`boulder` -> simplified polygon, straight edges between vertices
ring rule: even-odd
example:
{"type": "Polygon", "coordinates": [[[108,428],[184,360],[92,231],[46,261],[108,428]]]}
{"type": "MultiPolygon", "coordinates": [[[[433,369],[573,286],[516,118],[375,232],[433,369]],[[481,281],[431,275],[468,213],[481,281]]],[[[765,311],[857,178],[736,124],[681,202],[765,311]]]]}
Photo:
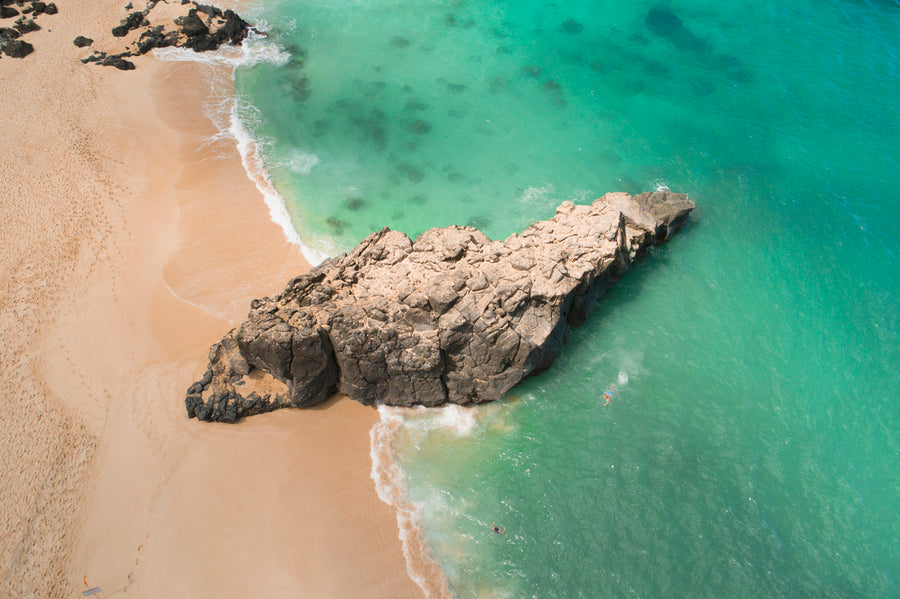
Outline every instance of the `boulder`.
{"type": "Polygon", "coordinates": [[[225,23],[220,28],[217,33],[217,37],[222,41],[235,45],[240,43],[247,37],[249,29],[249,25],[238,15],[231,10],[226,10],[224,14],[225,23]]]}
{"type": "Polygon", "coordinates": [[[93,43],[93,39],[88,38],[83,36],[78,36],[73,40],[73,44],[79,48],[89,46],[93,43]]]}
{"type": "Polygon", "coordinates": [[[127,60],[121,55],[111,55],[102,59],[99,63],[104,66],[113,66],[120,70],[133,70],[136,68],[133,62],[127,60]]]}
{"type": "Polygon", "coordinates": [[[145,13],[138,11],[130,14],[120,22],[120,25],[112,29],[113,36],[118,37],[124,37],[131,31],[141,26],[145,19],[145,13]]]}
{"type": "Polygon", "coordinates": [[[306,274],[293,279],[279,296],[254,300],[247,320],[211,348],[206,375],[187,390],[186,406],[189,417],[230,422],[249,415],[285,407],[305,407],[319,403],[335,390],[361,402],[404,406],[478,403],[497,400],[526,376],[549,367],[561,349],[570,327],[585,320],[603,295],[650,246],[667,241],[684,223],[695,204],[685,196],[665,190],[637,195],[608,194],[584,207],[564,202],[550,220],[538,222],[503,241],[492,241],[474,227],[455,226],[428,230],[413,241],[404,234],[386,229],[372,234],[351,252],[328,260],[306,274]]]}
{"type": "Polygon", "coordinates": [[[192,9],[187,15],[176,22],[181,26],[182,33],[188,37],[195,37],[209,34],[209,28],[197,14],[196,10],[192,9]]]}

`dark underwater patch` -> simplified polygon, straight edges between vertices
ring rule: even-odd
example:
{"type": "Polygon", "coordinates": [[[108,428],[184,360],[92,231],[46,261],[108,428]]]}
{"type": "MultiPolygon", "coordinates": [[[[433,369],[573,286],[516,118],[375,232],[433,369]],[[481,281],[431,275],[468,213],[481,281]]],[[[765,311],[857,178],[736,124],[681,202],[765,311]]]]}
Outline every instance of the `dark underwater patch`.
{"type": "Polygon", "coordinates": [[[712,49],[711,43],[697,36],[687,28],[678,16],[667,7],[662,5],[655,5],[648,13],[645,18],[645,23],[650,31],[665,39],[679,50],[693,52],[699,54],[709,53],[712,49]]]}

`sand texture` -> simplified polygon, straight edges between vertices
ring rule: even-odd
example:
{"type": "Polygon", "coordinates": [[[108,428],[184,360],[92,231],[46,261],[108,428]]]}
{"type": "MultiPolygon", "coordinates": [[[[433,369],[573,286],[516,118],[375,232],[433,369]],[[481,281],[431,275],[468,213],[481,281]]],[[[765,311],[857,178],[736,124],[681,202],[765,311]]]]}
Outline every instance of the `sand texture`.
{"type": "Polygon", "coordinates": [[[0,220],[0,498],[0,597],[77,597],[84,588],[83,579],[104,589],[104,596],[167,597],[422,597],[407,575],[393,511],[378,499],[370,476],[369,431],[378,414],[350,400],[333,400],[321,409],[265,415],[230,427],[186,420],[183,392],[203,367],[208,347],[245,316],[251,298],[278,292],[288,279],[308,268],[298,250],[267,217],[269,211],[243,170],[232,139],[209,140],[218,132],[203,110],[208,97],[228,97],[230,77],[225,67],[160,62],[149,56],[134,59],[138,70],[127,72],[78,62],[90,53],[71,44],[78,34],[96,39],[94,48],[115,48],[109,32],[125,14],[121,2],[60,0],[58,15],[40,17],[41,31],[27,34],[36,51],[25,59],[0,59],[0,187],[4,218],[0,220]]]}

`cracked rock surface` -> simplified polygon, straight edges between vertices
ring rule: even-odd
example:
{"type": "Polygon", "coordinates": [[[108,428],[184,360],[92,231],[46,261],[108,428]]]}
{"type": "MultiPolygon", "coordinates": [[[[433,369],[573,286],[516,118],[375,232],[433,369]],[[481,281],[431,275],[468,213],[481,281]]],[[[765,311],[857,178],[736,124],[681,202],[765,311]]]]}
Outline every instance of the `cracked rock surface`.
{"type": "Polygon", "coordinates": [[[351,252],[328,260],[290,283],[278,297],[253,300],[248,319],[211,347],[206,375],[187,390],[187,416],[209,421],[233,422],[242,417],[282,408],[314,406],[335,390],[365,404],[376,402],[400,406],[480,403],[499,399],[527,375],[548,368],[560,351],[570,326],[582,323],[609,287],[625,274],[632,262],[652,245],[664,242],[683,225],[695,204],[684,195],[664,190],[645,194],[608,193],[589,205],[576,206],[564,201],[551,219],[536,223],[502,241],[492,241],[475,228],[459,226],[430,229],[414,240],[402,233],[385,229],[369,236],[351,252]]]}

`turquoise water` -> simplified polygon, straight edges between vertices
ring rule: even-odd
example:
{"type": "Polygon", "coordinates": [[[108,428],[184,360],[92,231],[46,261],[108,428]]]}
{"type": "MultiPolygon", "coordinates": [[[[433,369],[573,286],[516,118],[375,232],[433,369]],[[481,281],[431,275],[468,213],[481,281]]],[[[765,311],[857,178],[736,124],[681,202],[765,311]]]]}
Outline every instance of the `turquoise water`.
{"type": "Polygon", "coordinates": [[[900,164],[900,4],[859,0],[605,2],[332,0],[324,2],[273,0],[258,9],[272,27],[270,38],[293,56],[286,64],[261,64],[236,72],[238,94],[253,105],[242,115],[264,147],[264,161],[306,244],[331,252],[348,248],[384,224],[414,235],[434,225],[472,224],[499,238],[549,216],[561,200],[587,201],[612,189],[636,192],[664,185],[695,198],[699,207],[685,231],[634,268],[571,339],[553,368],[517,387],[506,401],[479,411],[471,429],[443,425],[447,415],[410,416],[396,439],[410,500],[422,506],[421,523],[434,556],[458,597],[897,597],[900,593],[900,270],[900,164]],[[504,536],[490,532],[492,522],[507,528],[504,536]]]}

